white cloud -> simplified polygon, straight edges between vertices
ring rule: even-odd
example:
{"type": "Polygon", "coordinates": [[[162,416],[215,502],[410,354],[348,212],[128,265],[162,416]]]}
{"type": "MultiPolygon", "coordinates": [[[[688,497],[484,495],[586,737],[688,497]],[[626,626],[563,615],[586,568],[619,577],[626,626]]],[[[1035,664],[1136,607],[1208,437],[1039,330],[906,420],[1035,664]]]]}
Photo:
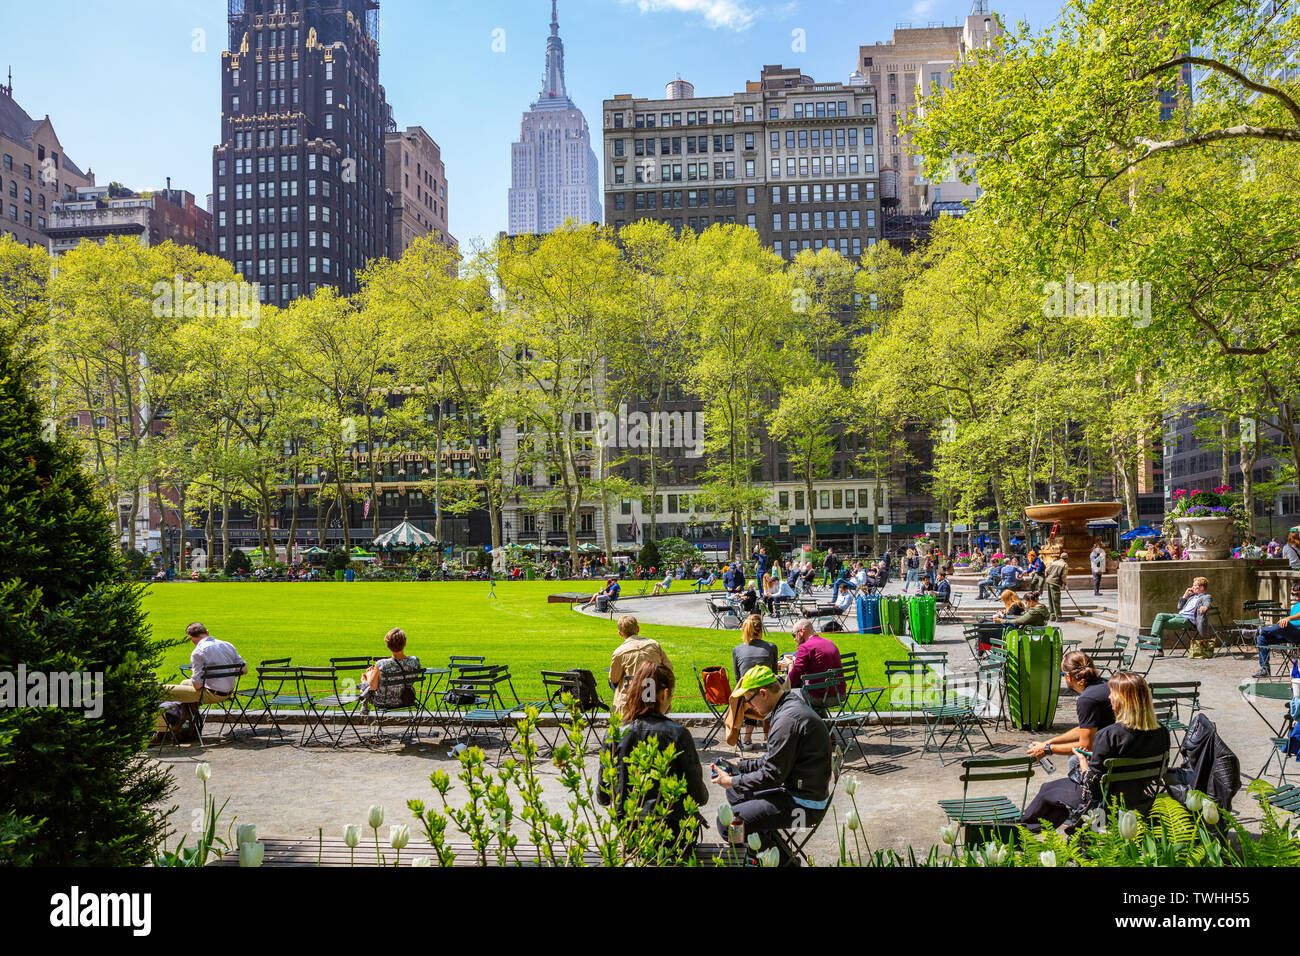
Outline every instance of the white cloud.
{"type": "Polygon", "coordinates": [[[737,31],[746,29],[753,24],[756,13],[749,0],[621,0],[625,4],[635,2],[641,13],[676,12],[702,15],[710,28],[722,27],[737,31]]]}
{"type": "Polygon", "coordinates": [[[933,10],[935,6],[935,0],[917,0],[912,5],[909,11],[909,15],[915,18],[920,18],[929,15],[933,10]]]}

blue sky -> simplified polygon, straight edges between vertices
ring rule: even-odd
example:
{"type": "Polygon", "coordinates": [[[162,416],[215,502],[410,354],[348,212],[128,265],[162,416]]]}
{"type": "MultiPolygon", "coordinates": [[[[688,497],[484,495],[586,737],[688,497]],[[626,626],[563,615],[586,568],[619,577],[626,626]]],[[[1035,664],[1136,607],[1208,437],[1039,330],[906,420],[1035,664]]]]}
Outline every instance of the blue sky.
{"type": "MultiPolygon", "coordinates": [[[[108,4],[98,0],[64,0],[56,5],[0,3],[0,75],[12,65],[16,99],[35,118],[49,113],[65,150],[82,168],[92,167],[99,183],[118,180],[137,189],[163,185],[165,178],[203,198],[211,189],[211,149],[219,137],[220,57],[226,46],[225,0],[139,0],[108,4]]],[[[896,23],[960,22],[970,9],[970,0],[919,0],[890,4],[872,0],[559,0],[569,91],[592,125],[599,127],[601,100],[621,92],[657,98],[676,73],[693,82],[700,96],[737,91],[768,62],[798,67],[819,81],[844,81],[854,67],[859,44],[888,40],[896,23]],[[806,50],[794,53],[795,30],[802,30],[806,50]]],[[[517,137],[520,117],[540,88],[550,13],[550,0],[381,0],[380,75],[399,126],[422,125],[440,145],[448,171],[450,227],[465,249],[475,238],[488,239],[505,226],[510,144],[517,137]],[[494,38],[504,41],[504,51],[494,52],[494,38]]],[[[1057,19],[1061,0],[993,0],[993,7],[1009,24],[1022,19],[1041,29],[1057,19]]]]}

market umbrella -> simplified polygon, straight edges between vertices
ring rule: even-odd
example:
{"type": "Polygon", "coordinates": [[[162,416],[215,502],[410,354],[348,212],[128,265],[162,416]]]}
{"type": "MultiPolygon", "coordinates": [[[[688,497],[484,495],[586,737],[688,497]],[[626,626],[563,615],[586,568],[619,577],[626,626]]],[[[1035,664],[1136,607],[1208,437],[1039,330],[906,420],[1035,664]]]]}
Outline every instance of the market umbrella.
{"type": "Polygon", "coordinates": [[[307,556],[315,556],[328,554],[328,551],[317,546],[313,546],[313,547],[300,551],[300,554],[307,556]]]}
{"type": "Polygon", "coordinates": [[[1120,535],[1121,540],[1129,541],[1141,538],[1156,537],[1160,537],[1160,532],[1148,526],[1144,525],[1125,532],[1120,535]]]}
{"type": "Polygon", "coordinates": [[[391,530],[380,535],[372,541],[376,548],[415,548],[428,546],[436,542],[435,536],[416,527],[404,518],[403,522],[391,530]]]}
{"type": "Polygon", "coordinates": [[[603,553],[602,549],[593,544],[584,542],[584,543],[579,544],[578,548],[579,552],[591,554],[592,553],[603,553]]]}

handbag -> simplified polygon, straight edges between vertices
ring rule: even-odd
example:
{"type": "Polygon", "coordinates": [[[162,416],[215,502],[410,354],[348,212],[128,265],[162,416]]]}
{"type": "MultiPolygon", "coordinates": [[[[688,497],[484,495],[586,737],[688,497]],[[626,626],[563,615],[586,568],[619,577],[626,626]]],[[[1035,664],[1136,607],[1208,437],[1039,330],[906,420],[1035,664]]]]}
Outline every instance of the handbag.
{"type": "Polygon", "coordinates": [[[1215,655],[1215,641],[1212,639],[1196,639],[1191,642],[1191,646],[1189,652],[1189,657],[1196,659],[1212,659],[1215,655]]]}

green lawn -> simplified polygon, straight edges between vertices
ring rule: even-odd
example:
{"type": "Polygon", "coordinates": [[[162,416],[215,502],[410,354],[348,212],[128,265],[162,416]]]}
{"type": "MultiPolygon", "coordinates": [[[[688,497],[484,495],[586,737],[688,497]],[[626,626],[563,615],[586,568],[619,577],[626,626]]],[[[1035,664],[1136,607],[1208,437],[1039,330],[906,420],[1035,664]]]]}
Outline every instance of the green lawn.
{"type": "MultiPolygon", "coordinates": [[[[484,655],[489,663],[508,663],[518,693],[526,699],[542,696],[540,670],[582,667],[592,671],[600,683],[619,638],[613,621],[576,614],[567,604],[547,604],[546,595],[560,591],[595,591],[601,582],[498,582],[496,599],[489,599],[487,584],[452,582],[177,583],[149,586],[142,603],[157,636],[183,639],[185,626],[201,620],[214,636],[233,643],[250,665],[267,658],[291,657],[295,664],[322,665],[331,657],[386,654],[382,636],[395,625],[408,633],[408,651],[427,665],[445,664],[450,654],[484,655]]],[[[674,664],[679,684],[680,710],[702,710],[690,663],[731,665],[731,648],[740,641],[738,631],[646,625],[641,630],[661,643],[674,664]]],[[[903,657],[901,646],[890,636],[847,634],[833,636],[841,650],[858,652],[862,685],[884,684],[883,660],[903,657]]],[[[178,665],[188,662],[190,643],[171,649],[159,676],[179,676],[178,665]]],[[[794,650],[792,638],[786,633],[770,634],[782,653],[794,650]]],[[[629,601],[624,606],[634,614],[640,601],[629,601]]]]}

